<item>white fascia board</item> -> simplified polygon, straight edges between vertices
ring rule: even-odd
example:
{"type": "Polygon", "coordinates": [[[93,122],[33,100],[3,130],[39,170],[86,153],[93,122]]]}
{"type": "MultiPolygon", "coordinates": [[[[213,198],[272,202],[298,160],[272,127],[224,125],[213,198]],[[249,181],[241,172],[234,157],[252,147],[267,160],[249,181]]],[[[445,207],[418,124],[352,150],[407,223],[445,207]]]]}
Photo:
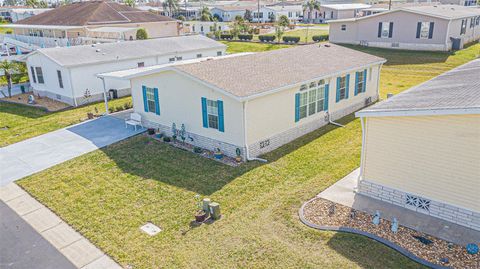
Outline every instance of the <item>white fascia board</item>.
{"type": "Polygon", "coordinates": [[[453,115],[459,115],[476,114],[480,114],[480,107],[478,108],[465,108],[447,109],[449,108],[443,109],[424,109],[406,110],[378,111],[360,111],[355,113],[355,117],[391,117],[414,116],[430,116],[453,115]]]}

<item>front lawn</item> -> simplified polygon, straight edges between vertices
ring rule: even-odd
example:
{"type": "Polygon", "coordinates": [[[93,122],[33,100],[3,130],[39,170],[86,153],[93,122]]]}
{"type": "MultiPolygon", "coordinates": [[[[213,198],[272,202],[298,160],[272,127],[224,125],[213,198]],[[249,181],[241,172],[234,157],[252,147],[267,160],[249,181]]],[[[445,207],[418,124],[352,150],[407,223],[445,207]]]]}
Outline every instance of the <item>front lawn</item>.
{"type": "MultiPolygon", "coordinates": [[[[39,108],[30,107],[23,105],[0,102],[0,147],[2,147],[36,136],[84,121],[87,117],[86,112],[93,112],[96,106],[101,114],[105,109],[103,103],[92,104],[59,112],[47,112],[39,108]]],[[[121,106],[128,102],[131,103],[131,97],[124,97],[126,98],[116,99],[109,102],[109,106],[114,107],[121,106]]]]}
{"type": "Polygon", "coordinates": [[[152,140],[142,135],[88,154],[22,180],[18,183],[103,250],[124,266],[131,265],[135,268],[237,268],[241,267],[254,268],[353,268],[357,267],[376,268],[415,268],[419,266],[391,249],[363,237],[339,233],[315,231],[300,223],[297,216],[298,209],[302,203],[332,184],[358,166],[361,144],[361,130],[359,122],[350,117],[340,121],[347,124],[345,129],[328,126],[301,138],[292,143],[264,156],[270,163],[262,165],[254,162],[234,168],[195,155],[152,140]],[[189,227],[193,218],[195,194],[207,196],[220,203],[223,217],[220,221],[198,227],[189,227]],[[159,235],[150,238],[138,229],[149,220],[164,229],[159,235]]]}

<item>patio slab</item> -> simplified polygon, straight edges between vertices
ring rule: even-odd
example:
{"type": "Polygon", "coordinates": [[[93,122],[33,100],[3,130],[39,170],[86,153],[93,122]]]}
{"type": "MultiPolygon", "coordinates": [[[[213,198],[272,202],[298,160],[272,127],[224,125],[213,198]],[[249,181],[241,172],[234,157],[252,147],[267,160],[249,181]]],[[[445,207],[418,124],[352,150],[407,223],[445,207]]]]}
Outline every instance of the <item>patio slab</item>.
{"type": "Polygon", "coordinates": [[[111,116],[104,116],[94,120],[88,121],[66,128],[55,131],[16,143],[0,149],[0,186],[4,186],[14,181],[87,153],[120,141],[146,131],[139,127],[136,132],[133,128],[125,128],[124,119],[111,116]]]}
{"type": "Polygon", "coordinates": [[[395,216],[401,225],[436,237],[447,241],[462,245],[480,241],[480,232],[466,227],[408,209],[366,196],[356,193],[355,190],[359,173],[359,169],[357,169],[316,196],[318,197],[362,211],[374,215],[377,209],[381,212],[382,218],[391,220],[395,216]]]}

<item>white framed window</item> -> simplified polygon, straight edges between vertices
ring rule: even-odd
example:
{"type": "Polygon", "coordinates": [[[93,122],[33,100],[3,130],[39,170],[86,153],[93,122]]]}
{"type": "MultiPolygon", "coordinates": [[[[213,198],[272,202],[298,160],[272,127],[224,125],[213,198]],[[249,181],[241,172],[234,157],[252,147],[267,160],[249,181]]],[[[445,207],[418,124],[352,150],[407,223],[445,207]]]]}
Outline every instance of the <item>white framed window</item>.
{"type": "Polygon", "coordinates": [[[37,80],[39,84],[44,84],[44,80],[42,68],[40,67],[35,67],[36,74],[37,80]]]}
{"type": "MultiPolygon", "coordinates": [[[[325,99],[325,81],[320,79],[319,83],[313,81],[314,85],[312,88],[312,83],[310,83],[310,88],[300,93],[299,112],[299,120],[315,114],[319,112],[324,111],[325,99]]],[[[307,89],[304,86],[303,89],[307,89]]]]}
{"type": "Polygon", "coordinates": [[[209,128],[218,129],[219,124],[218,123],[218,102],[213,100],[208,100],[207,98],[207,108],[208,126],[209,128]]]}
{"type": "Polygon", "coordinates": [[[140,68],[145,66],[145,63],[143,62],[138,62],[137,64],[137,68],[138,66],[140,68]]]}
{"type": "Polygon", "coordinates": [[[467,25],[467,19],[463,19],[461,23],[461,29],[460,34],[462,35],[466,33],[467,25]]]}
{"type": "Polygon", "coordinates": [[[341,28],[342,31],[346,31],[346,26],[347,25],[343,24],[342,23],[341,28]]]}
{"type": "Polygon", "coordinates": [[[382,22],[381,33],[381,38],[389,38],[390,36],[390,22],[382,22]]]}
{"type": "Polygon", "coordinates": [[[30,69],[33,81],[34,83],[38,82],[36,80],[36,76],[35,71],[33,66],[31,66],[30,69]]]}
{"type": "Polygon", "coordinates": [[[176,59],[178,61],[182,60],[184,58],[181,56],[177,56],[176,59]]]}
{"type": "Polygon", "coordinates": [[[202,56],[202,54],[197,54],[196,56],[197,58],[201,58],[202,56]]]}
{"type": "Polygon", "coordinates": [[[343,100],[346,99],[346,76],[342,76],[341,78],[340,76],[339,83],[339,100],[343,100]]]}
{"type": "Polygon", "coordinates": [[[217,51],[217,56],[221,56],[222,55],[222,51],[217,51]]]}
{"type": "Polygon", "coordinates": [[[421,22],[420,25],[420,34],[419,38],[422,39],[427,39],[429,38],[430,26],[430,22],[421,22]]]}
{"type": "Polygon", "coordinates": [[[57,70],[57,75],[59,86],[60,88],[64,88],[63,84],[63,80],[61,71],[59,70],[57,70]]]}
{"type": "Polygon", "coordinates": [[[148,111],[151,112],[155,113],[156,109],[155,102],[154,88],[152,88],[146,87],[146,93],[147,103],[148,111]]]}
{"type": "Polygon", "coordinates": [[[169,58],[169,62],[174,62],[175,60],[175,58],[173,57],[171,58],[169,58]]]}
{"type": "Polygon", "coordinates": [[[357,89],[357,93],[362,93],[366,91],[366,89],[364,81],[364,77],[365,73],[362,71],[358,72],[357,73],[357,86],[356,84],[357,89]]]}

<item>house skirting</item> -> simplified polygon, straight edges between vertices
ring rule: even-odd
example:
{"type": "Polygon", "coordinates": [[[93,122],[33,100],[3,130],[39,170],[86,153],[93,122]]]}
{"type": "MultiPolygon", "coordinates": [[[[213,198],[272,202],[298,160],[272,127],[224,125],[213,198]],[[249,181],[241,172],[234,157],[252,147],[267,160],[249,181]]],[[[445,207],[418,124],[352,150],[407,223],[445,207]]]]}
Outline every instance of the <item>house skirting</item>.
{"type": "MultiPolygon", "coordinates": [[[[271,151],[280,147],[298,138],[315,130],[328,124],[328,118],[326,118],[324,113],[323,115],[319,115],[318,120],[312,121],[302,124],[302,121],[298,122],[298,126],[264,139],[255,143],[249,145],[249,153],[251,157],[256,157],[271,151]]],[[[366,106],[365,100],[363,100],[355,104],[344,109],[332,112],[331,111],[330,118],[333,121],[337,120],[358,110],[366,106]]],[[[375,102],[378,98],[378,96],[372,96],[372,102],[375,102]]]]}
{"type": "Polygon", "coordinates": [[[476,230],[480,230],[480,212],[476,212],[449,204],[433,200],[416,195],[407,193],[403,191],[387,187],[364,179],[359,181],[358,188],[358,193],[380,200],[421,213],[425,214],[467,227],[476,230]]]}
{"type": "Polygon", "coordinates": [[[333,41],[331,40],[332,43],[341,44],[345,44],[360,45],[368,47],[374,47],[390,49],[412,50],[425,51],[449,51],[451,48],[451,41],[447,44],[430,44],[414,43],[392,42],[385,42],[361,41],[350,41],[352,42],[333,41]]]}
{"type": "MultiPolygon", "coordinates": [[[[33,93],[42,97],[47,97],[51,99],[55,100],[68,104],[72,106],[75,106],[75,102],[73,98],[71,96],[67,96],[50,92],[48,91],[44,91],[35,89],[34,88],[33,93]]],[[[83,97],[85,96],[77,97],[76,98],[75,97],[77,106],[78,106],[90,103],[99,102],[104,100],[104,96],[103,91],[102,93],[92,94],[89,98],[83,97]]],[[[126,96],[131,95],[131,90],[129,87],[128,89],[124,89],[118,90],[118,98],[126,96]]]]}
{"type": "MultiPolygon", "coordinates": [[[[217,148],[220,148],[224,155],[231,157],[237,157],[236,151],[238,147],[241,152],[242,159],[246,161],[246,152],[245,147],[240,146],[227,143],[200,135],[186,131],[186,138],[185,142],[205,149],[213,151],[217,148]]],[[[170,137],[173,135],[171,126],[167,126],[150,121],[146,120],[143,120],[143,125],[148,128],[152,128],[159,129],[159,131],[170,137]]],[[[180,129],[181,125],[176,128],[180,129]]]]}
{"type": "Polygon", "coordinates": [[[38,96],[45,97],[68,104],[72,106],[74,105],[74,102],[72,97],[58,94],[47,91],[43,91],[35,89],[33,89],[33,93],[38,96]]]}

